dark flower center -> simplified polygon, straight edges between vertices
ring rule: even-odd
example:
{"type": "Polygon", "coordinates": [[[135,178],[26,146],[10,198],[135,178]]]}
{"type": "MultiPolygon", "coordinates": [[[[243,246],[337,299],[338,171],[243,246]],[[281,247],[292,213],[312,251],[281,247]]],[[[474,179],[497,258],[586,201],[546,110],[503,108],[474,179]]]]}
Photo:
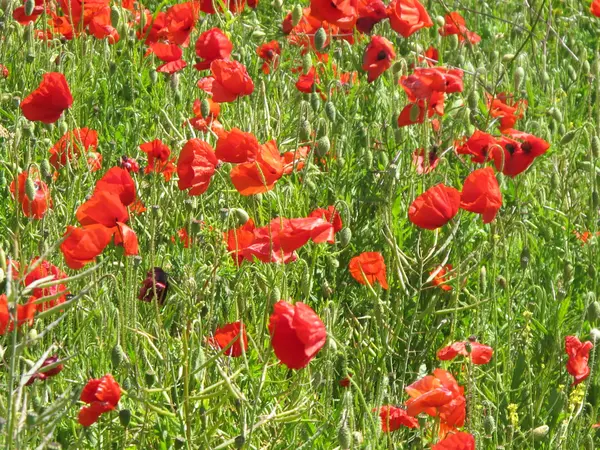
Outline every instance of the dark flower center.
{"type": "Polygon", "coordinates": [[[515,146],[512,144],[506,144],[505,148],[511,155],[513,154],[515,150],[515,146]]]}
{"type": "Polygon", "coordinates": [[[385,50],[381,50],[377,55],[377,60],[380,61],[388,58],[388,55],[385,50]]]}
{"type": "Polygon", "coordinates": [[[532,149],[532,147],[530,143],[528,142],[524,142],[521,146],[522,150],[526,153],[529,153],[532,149]]]}

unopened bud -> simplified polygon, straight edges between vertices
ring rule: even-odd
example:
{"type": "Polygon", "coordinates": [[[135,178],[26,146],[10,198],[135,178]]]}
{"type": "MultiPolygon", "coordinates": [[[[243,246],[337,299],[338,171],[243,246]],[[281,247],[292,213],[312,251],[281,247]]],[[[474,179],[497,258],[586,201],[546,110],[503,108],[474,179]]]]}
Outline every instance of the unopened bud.
{"type": "Polygon", "coordinates": [[[30,201],[34,201],[36,194],[36,187],[34,182],[32,178],[28,177],[25,182],[25,193],[27,197],[30,201]]]}
{"type": "Polygon", "coordinates": [[[535,441],[539,441],[544,439],[547,436],[549,431],[549,427],[546,425],[542,425],[532,430],[532,433],[535,441]]]}
{"type": "Polygon", "coordinates": [[[292,24],[294,27],[297,26],[302,18],[303,14],[303,10],[301,5],[297,4],[292,10],[292,15],[291,13],[292,19],[292,24]]]}
{"type": "Polygon", "coordinates": [[[117,369],[126,359],[126,355],[123,349],[120,344],[116,344],[113,348],[111,352],[111,361],[114,368],[117,369]]]}
{"type": "Polygon", "coordinates": [[[316,150],[315,148],[316,153],[319,157],[323,157],[327,154],[330,149],[330,142],[328,136],[324,136],[319,139],[318,140],[316,144],[316,150]]]}
{"type": "Polygon", "coordinates": [[[569,132],[565,133],[561,139],[560,144],[561,145],[566,145],[572,141],[575,137],[577,132],[577,130],[570,130],[569,132]]]}
{"type": "Polygon", "coordinates": [[[341,450],[347,450],[351,448],[352,444],[352,439],[353,437],[351,431],[348,426],[346,422],[344,422],[338,431],[338,442],[341,450]]]}
{"type": "Polygon", "coordinates": [[[320,27],[315,34],[314,40],[315,42],[315,46],[317,50],[323,50],[325,47],[327,39],[327,35],[323,27],[320,27]]]}
{"type": "Polygon", "coordinates": [[[351,241],[352,237],[352,233],[349,227],[343,227],[338,234],[340,246],[342,247],[346,247],[351,241]]]}
{"type": "Polygon", "coordinates": [[[302,141],[307,141],[310,139],[311,135],[311,126],[309,121],[305,119],[301,120],[299,130],[299,139],[302,141]]]}
{"type": "Polygon", "coordinates": [[[131,413],[129,409],[123,409],[119,411],[119,420],[122,426],[127,428],[129,424],[131,419],[131,413]]]}
{"type": "Polygon", "coordinates": [[[334,104],[330,101],[328,101],[325,105],[325,112],[327,116],[331,122],[335,122],[336,118],[336,109],[334,104]]]}
{"type": "Polygon", "coordinates": [[[26,16],[31,16],[33,13],[35,6],[35,0],[26,0],[24,6],[24,11],[26,16]]]}
{"type": "Polygon", "coordinates": [[[513,78],[514,86],[515,91],[519,91],[521,87],[525,77],[525,72],[523,68],[524,67],[517,67],[515,70],[513,78]]]}

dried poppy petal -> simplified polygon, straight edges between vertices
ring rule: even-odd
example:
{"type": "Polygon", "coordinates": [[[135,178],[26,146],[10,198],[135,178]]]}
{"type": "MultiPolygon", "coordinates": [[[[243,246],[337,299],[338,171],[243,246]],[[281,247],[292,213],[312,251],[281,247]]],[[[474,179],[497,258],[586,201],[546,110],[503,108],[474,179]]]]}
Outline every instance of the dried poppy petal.
{"type": "Polygon", "coordinates": [[[69,108],[73,103],[73,99],[64,75],[60,73],[53,72],[44,74],[42,81],[38,88],[35,90],[21,102],[20,107],[25,117],[31,121],[40,121],[48,124],[56,122],[65,110],[69,108]]]}
{"type": "Polygon", "coordinates": [[[325,344],[327,335],[325,326],[319,317],[308,305],[298,302],[293,305],[282,300],[275,304],[273,313],[270,317],[269,324],[269,329],[271,336],[271,343],[277,358],[290,369],[300,369],[307,366],[325,344]]]}
{"type": "Polygon", "coordinates": [[[502,205],[502,197],[496,177],[492,168],[488,167],[476,170],[471,173],[465,180],[461,194],[461,200],[460,207],[471,212],[482,214],[483,222],[487,224],[493,221],[502,205]]]}
{"type": "Polygon", "coordinates": [[[385,260],[379,252],[365,252],[351,259],[349,265],[349,269],[352,276],[356,281],[363,285],[368,284],[372,286],[376,281],[381,285],[383,289],[388,289],[385,260]]]}
{"type": "Polygon", "coordinates": [[[231,357],[240,357],[248,349],[248,344],[246,330],[243,324],[239,322],[230,323],[218,328],[211,337],[207,340],[209,344],[221,349],[229,347],[224,354],[231,357]]]}
{"type": "Polygon", "coordinates": [[[408,215],[411,222],[419,227],[432,230],[442,227],[456,215],[459,209],[460,203],[460,192],[452,187],[448,187],[443,184],[438,184],[425,192],[415,199],[409,208],[408,215]]]}

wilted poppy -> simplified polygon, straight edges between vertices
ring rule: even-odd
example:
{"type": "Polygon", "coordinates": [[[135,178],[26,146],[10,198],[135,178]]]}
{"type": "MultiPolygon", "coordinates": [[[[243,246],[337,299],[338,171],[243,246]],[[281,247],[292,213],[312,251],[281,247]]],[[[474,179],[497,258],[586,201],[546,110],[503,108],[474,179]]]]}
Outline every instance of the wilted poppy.
{"type": "Polygon", "coordinates": [[[392,29],[404,37],[408,37],[422,28],[434,26],[431,19],[424,6],[417,0],[392,0],[387,9],[387,14],[390,20],[390,25],[392,29]]]}
{"type": "Polygon", "coordinates": [[[396,56],[391,42],[385,38],[380,36],[375,35],[371,37],[371,41],[366,48],[363,57],[362,69],[368,72],[368,82],[370,83],[376,79],[391,66],[392,62],[396,56]]]}
{"type": "Polygon", "coordinates": [[[207,142],[194,138],[187,142],[181,151],[177,162],[178,186],[180,190],[184,190],[189,189],[188,194],[192,196],[199,195],[205,192],[208,188],[218,162],[218,160],[211,146],[207,142]]]}
{"type": "Polygon", "coordinates": [[[457,12],[452,12],[444,16],[444,27],[440,28],[439,33],[442,36],[457,35],[460,42],[467,40],[472,44],[475,44],[481,41],[481,37],[477,34],[467,29],[465,19],[457,12]]]}
{"type": "Polygon", "coordinates": [[[316,209],[312,211],[309,215],[309,217],[322,218],[327,222],[332,224],[334,233],[339,232],[343,227],[343,223],[341,217],[339,213],[333,205],[331,205],[326,208],[328,209],[320,208],[316,209]]]}
{"type": "Polygon", "coordinates": [[[419,175],[427,174],[434,170],[438,165],[440,160],[437,154],[437,148],[433,148],[428,152],[424,149],[418,149],[414,151],[413,156],[413,166],[414,164],[419,175]]]}
{"type": "Polygon", "coordinates": [[[233,128],[228,132],[223,132],[216,143],[215,154],[218,159],[225,162],[236,163],[241,163],[252,162],[256,160],[261,146],[255,136],[251,133],[241,131],[237,128],[233,128]]]}
{"type": "Polygon", "coordinates": [[[227,348],[224,354],[231,357],[240,357],[247,350],[248,346],[247,336],[245,327],[239,320],[238,322],[230,323],[218,328],[211,337],[207,339],[209,344],[221,349],[227,348]]]}
{"type": "Polygon", "coordinates": [[[493,221],[502,205],[502,197],[495,174],[492,168],[487,167],[485,168],[476,170],[471,173],[465,180],[461,194],[461,208],[474,213],[482,214],[483,222],[487,224],[493,221]]]}
{"type": "Polygon", "coordinates": [[[0,335],[3,335],[13,330],[15,325],[15,318],[18,328],[24,324],[32,325],[36,309],[34,302],[36,297],[30,297],[24,305],[18,304],[16,306],[16,310],[13,311],[14,316],[9,312],[8,301],[6,294],[0,294],[0,335]]]}
{"type": "Polygon", "coordinates": [[[475,450],[475,441],[474,437],[470,433],[464,432],[457,432],[447,436],[442,440],[432,446],[431,450],[475,450]]]}
{"type": "Polygon", "coordinates": [[[118,195],[123,205],[128,206],[133,204],[136,199],[136,195],[135,184],[130,174],[126,169],[119,167],[113,167],[107,171],[104,175],[96,184],[94,194],[103,191],[103,192],[114,193],[118,195]]]}
{"type": "Polygon", "coordinates": [[[527,105],[527,101],[523,100],[515,101],[512,95],[504,93],[500,93],[495,96],[487,95],[487,104],[491,116],[500,119],[500,124],[499,128],[501,132],[512,129],[515,125],[517,121],[523,117],[524,111],[527,105]]]}
{"type": "Polygon", "coordinates": [[[284,168],[284,163],[283,159],[280,155],[275,141],[270,141],[260,146],[260,147],[255,161],[239,164],[231,169],[230,175],[233,185],[240,194],[247,196],[266,192],[273,189],[276,182],[280,179],[283,174],[284,168]]]}
{"type": "Polygon", "coordinates": [[[451,427],[463,427],[466,414],[466,401],[464,395],[464,388],[458,384],[452,375],[447,371],[440,369],[436,369],[433,374],[424,377],[405,388],[406,391],[411,398],[406,402],[408,415],[415,417],[423,412],[432,417],[439,416],[441,421],[445,424],[451,427]]]}
{"type": "Polygon", "coordinates": [[[98,140],[98,135],[96,130],[91,129],[85,128],[77,128],[66,132],[55,144],[50,150],[50,155],[49,162],[57,169],[67,165],[67,160],[73,161],[82,155],[86,155],[88,166],[91,171],[96,171],[101,168],[102,156],[97,152],[98,140]]]}
{"type": "Polygon", "coordinates": [[[373,286],[376,281],[381,285],[383,289],[388,289],[385,260],[379,252],[365,252],[350,259],[349,267],[350,273],[355,280],[361,284],[365,285],[368,284],[373,286]]]}
{"type": "Polygon", "coordinates": [[[293,305],[285,301],[281,300],[274,305],[274,313],[270,316],[269,327],[271,338],[271,343],[277,358],[290,369],[300,369],[307,366],[325,344],[327,335],[325,326],[319,317],[308,305],[298,302],[293,305]]]}
{"type": "Polygon", "coordinates": [[[456,342],[439,350],[437,354],[438,359],[445,361],[448,360],[452,360],[458,356],[459,354],[465,357],[469,357],[475,365],[484,365],[490,362],[493,355],[493,351],[492,347],[473,341],[466,342],[462,341],[460,342],[456,342]]]}
{"type": "Polygon", "coordinates": [[[58,356],[54,355],[53,356],[46,358],[43,362],[40,368],[37,372],[32,375],[26,383],[27,386],[33,384],[35,380],[45,381],[47,379],[57,375],[62,371],[64,367],[63,364],[56,364],[58,361],[58,356]],[[45,369],[46,367],[54,365],[55,366],[49,369],[45,369]]]}
{"type": "Polygon", "coordinates": [[[80,396],[80,400],[89,405],[81,408],[79,412],[78,419],[79,423],[85,427],[89,427],[97,421],[101,414],[114,410],[119,402],[121,395],[121,390],[119,385],[115,380],[112,375],[108,374],[99,379],[90,379],[83,389],[80,396]]]}
{"type": "Polygon", "coordinates": [[[450,280],[446,280],[446,274],[452,270],[452,265],[446,265],[438,267],[430,272],[430,276],[436,273],[431,283],[435,286],[438,286],[441,290],[448,291],[452,291],[452,286],[446,283],[450,280]]]}
{"type": "MultiPolygon", "coordinates": [[[[46,260],[39,260],[39,258],[34,258],[29,265],[24,271],[26,274],[24,281],[25,286],[29,286],[36,281],[44,278],[52,276],[52,281],[56,281],[67,278],[66,274],[56,266],[46,260]]],[[[37,287],[33,289],[32,294],[36,300],[45,297],[56,297],[45,302],[36,304],[37,311],[43,311],[57,305],[65,302],[68,291],[64,284],[55,284],[55,285],[43,288],[37,287]]]]}
{"type": "Polygon", "coordinates": [[[25,172],[20,173],[17,178],[17,182],[13,181],[10,186],[10,191],[13,196],[16,197],[22,208],[22,211],[25,216],[37,219],[42,219],[45,215],[48,209],[53,207],[53,203],[48,186],[40,179],[37,171],[33,170],[29,173],[25,172]],[[27,185],[33,186],[33,192],[27,192],[27,185]],[[32,183],[27,183],[28,178],[32,183]]]}
{"type": "Polygon", "coordinates": [[[147,154],[148,159],[148,163],[144,171],[145,174],[155,173],[159,173],[163,175],[165,181],[169,181],[175,171],[174,159],[169,159],[171,152],[168,146],[158,139],[150,142],[144,143],[139,146],[142,151],[147,154]]]}
{"type": "Polygon", "coordinates": [[[264,61],[261,68],[264,74],[269,74],[271,70],[277,68],[279,61],[279,57],[281,54],[281,49],[279,43],[274,40],[267,43],[265,43],[257,47],[257,55],[264,61]]]}
{"type": "Polygon", "coordinates": [[[408,215],[410,221],[419,227],[432,230],[442,227],[456,215],[459,209],[460,203],[460,192],[454,188],[446,186],[443,184],[438,184],[417,197],[413,202],[409,208],[408,215]]]}
{"type": "Polygon", "coordinates": [[[149,270],[145,278],[142,283],[142,286],[138,295],[138,299],[145,302],[150,302],[155,298],[159,305],[163,305],[167,295],[169,286],[168,274],[159,267],[154,267],[153,269],[149,270]]]}
{"type": "Polygon", "coordinates": [[[203,59],[193,66],[198,70],[208,70],[210,67],[212,62],[216,60],[228,60],[231,54],[233,48],[233,44],[221,29],[217,28],[211,28],[200,35],[197,40],[195,46],[195,50],[197,57],[203,59]]]}
{"type": "Polygon", "coordinates": [[[565,336],[565,350],[568,356],[567,367],[567,372],[575,378],[575,379],[572,385],[576,385],[587,379],[590,373],[590,369],[588,366],[589,354],[594,345],[589,340],[583,343],[575,336],[565,336]]]}
{"type": "Polygon", "coordinates": [[[370,33],[376,24],[387,18],[386,7],[384,3],[380,0],[358,0],[358,18],[356,22],[356,29],[362,33],[370,33]]]}
{"type": "MultiPolygon", "coordinates": [[[[211,63],[210,67],[212,75],[212,81],[210,91],[213,101],[220,103],[233,101],[240,97],[250,95],[254,90],[254,84],[247,72],[245,66],[236,61],[220,60],[216,60],[211,63]]],[[[202,89],[203,83],[202,78],[198,83],[202,89]]]]}
{"type": "Polygon", "coordinates": [[[64,256],[67,266],[73,269],[79,269],[83,267],[87,264],[94,261],[97,256],[101,254],[104,249],[109,243],[113,235],[113,231],[101,224],[87,226],[83,228],[68,226],[65,234],[66,238],[59,247],[64,256]]]}
{"type": "Polygon", "coordinates": [[[25,117],[31,121],[40,121],[48,124],[56,122],[65,110],[69,108],[73,103],[73,99],[64,75],[60,73],[53,72],[51,73],[45,73],[39,87],[30,94],[21,102],[20,107],[25,117]]]}
{"type": "Polygon", "coordinates": [[[418,420],[414,417],[408,415],[405,409],[391,405],[381,406],[378,412],[381,422],[381,427],[383,432],[392,432],[398,430],[403,426],[409,428],[419,428],[418,420]]]}

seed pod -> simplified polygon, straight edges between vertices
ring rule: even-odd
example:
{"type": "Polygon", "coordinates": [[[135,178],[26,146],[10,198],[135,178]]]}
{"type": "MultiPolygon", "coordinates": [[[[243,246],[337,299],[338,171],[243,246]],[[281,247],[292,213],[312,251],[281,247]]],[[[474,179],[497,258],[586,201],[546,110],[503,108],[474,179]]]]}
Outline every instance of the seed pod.
{"type": "Polygon", "coordinates": [[[36,187],[34,182],[31,177],[28,177],[25,182],[25,191],[27,198],[31,201],[35,200],[36,192],[36,187]]]}
{"type": "Polygon", "coordinates": [[[418,104],[416,103],[414,103],[411,107],[409,117],[411,122],[415,122],[418,120],[421,110],[418,104]]]}
{"type": "Polygon", "coordinates": [[[525,72],[523,68],[524,67],[517,67],[515,70],[513,77],[514,87],[515,91],[519,91],[521,87],[525,77],[525,72]]]}
{"type": "Polygon", "coordinates": [[[560,145],[566,145],[572,141],[575,137],[577,132],[577,130],[571,130],[569,131],[563,135],[562,139],[561,137],[560,145]]]}
{"type": "Polygon", "coordinates": [[[300,121],[299,134],[299,139],[302,141],[307,141],[310,139],[311,131],[311,126],[309,121],[305,119],[304,119],[300,121]]]}
{"type": "Polygon", "coordinates": [[[26,16],[28,16],[32,15],[35,7],[35,0],[26,0],[24,6],[24,11],[26,16]]]}
{"type": "Polygon", "coordinates": [[[327,154],[330,149],[330,142],[328,136],[324,136],[317,140],[315,151],[318,157],[323,157],[327,154]]]}
{"type": "Polygon", "coordinates": [[[314,39],[316,50],[323,50],[325,47],[327,39],[327,35],[323,27],[321,27],[316,31],[314,39]]]}
{"type": "Polygon", "coordinates": [[[331,122],[335,122],[336,118],[336,109],[334,104],[330,101],[328,101],[325,105],[325,112],[327,116],[331,122]]]}
{"type": "Polygon", "coordinates": [[[479,96],[476,90],[472,90],[469,95],[467,99],[467,101],[469,108],[473,109],[477,109],[478,104],[479,100],[479,96]]]}
{"type": "Polygon", "coordinates": [[[131,411],[128,409],[123,409],[119,411],[119,420],[122,426],[126,428],[129,424],[131,419],[131,411]]]}
{"type": "Polygon", "coordinates": [[[315,92],[314,92],[310,94],[310,103],[311,107],[314,112],[318,112],[319,108],[320,108],[321,100],[319,96],[320,95],[315,92]]]}
{"type": "Polygon", "coordinates": [[[569,77],[572,81],[576,81],[577,79],[577,73],[574,68],[570,65],[568,65],[567,68],[567,70],[569,77]]]}
{"type": "Polygon", "coordinates": [[[303,16],[303,10],[301,5],[298,4],[293,7],[291,15],[292,17],[292,24],[294,27],[298,25],[303,16]]]}
{"type": "Polygon", "coordinates": [[[532,430],[532,433],[535,441],[540,441],[542,440],[547,436],[549,431],[549,427],[546,425],[542,425],[532,430]]]}
{"type": "Polygon", "coordinates": [[[589,304],[587,311],[587,317],[589,322],[594,323],[600,318],[600,303],[597,301],[593,301],[593,302],[589,304]]]}
{"type": "Polygon", "coordinates": [[[351,448],[352,444],[352,433],[345,421],[340,427],[338,431],[338,442],[341,450],[347,450],[351,448]]]}
{"type": "Polygon", "coordinates": [[[352,233],[349,227],[343,227],[338,234],[340,246],[342,247],[346,247],[351,241],[352,237],[352,233]]]}
{"type": "Polygon", "coordinates": [[[489,415],[487,415],[484,420],[484,430],[487,436],[489,436],[493,434],[496,428],[495,420],[493,416],[489,415]]]}
{"type": "Polygon", "coordinates": [[[235,208],[233,211],[234,215],[236,218],[238,222],[238,224],[242,225],[248,222],[249,218],[249,214],[243,209],[239,208],[235,208]]]}
{"type": "Polygon", "coordinates": [[[115,369],[117,369],[126,359],[126,355],[123,349],[120,344],[116,344],[113,348],[111,352],[111,361],[114,368],[115,369]]]}
{"type": "Polygon", "coordinates": [[[530,254],[529,250],[527,246],[524,246],[522,250],[520,257],[520,263],[521,267],[523,270],[528,266],[530,258],[530,254]]]}

